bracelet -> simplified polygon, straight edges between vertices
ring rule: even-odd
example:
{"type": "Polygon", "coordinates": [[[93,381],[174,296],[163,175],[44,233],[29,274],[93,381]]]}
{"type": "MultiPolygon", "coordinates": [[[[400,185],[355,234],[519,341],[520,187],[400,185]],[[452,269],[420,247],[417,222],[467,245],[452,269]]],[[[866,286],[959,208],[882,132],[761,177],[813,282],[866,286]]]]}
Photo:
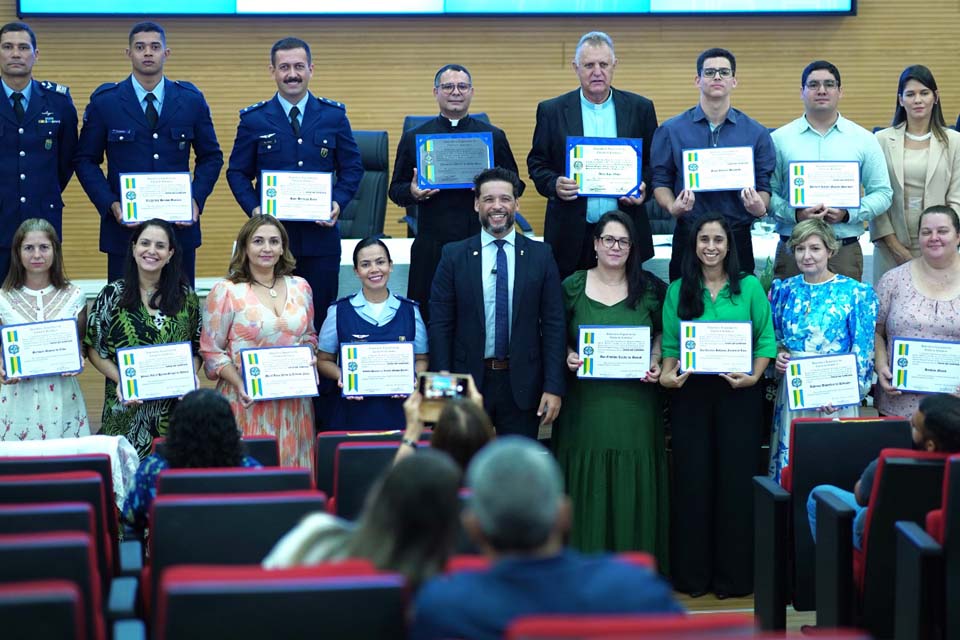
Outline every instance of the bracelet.
{"type": "Polygon", "coordinates": [[[418,448],[418,444],[415,440],[408,438],[404,437],[401,441],[401,445],[406,445],[410,447],[415,450],[418,448]]]}

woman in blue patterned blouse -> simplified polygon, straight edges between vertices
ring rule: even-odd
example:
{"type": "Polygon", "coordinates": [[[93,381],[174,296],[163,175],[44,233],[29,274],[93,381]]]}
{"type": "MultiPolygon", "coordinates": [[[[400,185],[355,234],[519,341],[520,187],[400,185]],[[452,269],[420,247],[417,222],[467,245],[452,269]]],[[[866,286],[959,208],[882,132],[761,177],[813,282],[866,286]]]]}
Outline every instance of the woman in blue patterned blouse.
{"type": "MultiPolygon", "coordinates": [[[[851,353],[856,357],[861,399],[869,392],[873,374],[874,333],[878,306],[877,297],[871,285],[831,272],[827,262],[840,246],[829,224],[817,219],[808,219],[795,226],[787,247],[794,253],[801,274],[791,278],[774,281],[770,292],[774,328],[778,349],[775,367],[779,374],[784,375],[791,357],[818,356],[851,353]]],[[[812,410],[789,411],[787,399],[788,391],[784,376],[781,380],[774,413],[769,475],[777,481],[789,458],[790,423],[794,418],[831,416],[846,417],[859,416],[859,405],[838,408],[827,406],[812,410]]]]}

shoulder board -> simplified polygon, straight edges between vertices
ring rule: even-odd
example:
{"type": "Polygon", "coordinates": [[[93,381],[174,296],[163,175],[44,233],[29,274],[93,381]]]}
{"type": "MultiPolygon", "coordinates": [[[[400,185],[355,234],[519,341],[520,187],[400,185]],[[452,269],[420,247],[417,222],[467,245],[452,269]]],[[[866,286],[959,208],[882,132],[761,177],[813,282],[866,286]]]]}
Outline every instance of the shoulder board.
{"type": "Polygon", "coordinates": [[[59,84],[55,82],[49,81],[43,80],[45,81],[39,81],[40,86],[46,90],[51,91],[64,95],[69,95],[69,86],[59,84]]]}
{"type": "Polygon", "coordinates": [[[402,296],[395,294],[393,295],[402,302],[408,303],[418,307],[420,306],[419,302],[415,300],[402,296]]]}
{"type": "Polygon", "coordinates": [[[318,99],[322,102],[328,105],[345,110],[346,106],[342,103],[322,96],[318,96],[318,99]]]}
{"type": "Polygon", "coordinates": [[[107,91],[115,89],[120,85],[116,82],[109,82],[101,85],[94,90],[91,95],[91,99],[96,96],[107,91]]]}
{"type": "Polygon", "coordinates": [[[190,82],[183,80],[174,80],[173,82],[179,86],[197,93],[201,93],[199,89],[195,85],[190,82]]]}
{"type": "Polygon", "coordinates": [[[244,108],[239,111],[241,115],[261,108],[266,105],[270,101],[262,101],[244,108]]]}
{"type": "Polygon", "coordinates": [[[352,294],[348,295],[347,295],[340,298],[333,302],[332,305],[336,305],[342,302],[348,301],[352,298],[354,297],[355,293],[352,294]]]}

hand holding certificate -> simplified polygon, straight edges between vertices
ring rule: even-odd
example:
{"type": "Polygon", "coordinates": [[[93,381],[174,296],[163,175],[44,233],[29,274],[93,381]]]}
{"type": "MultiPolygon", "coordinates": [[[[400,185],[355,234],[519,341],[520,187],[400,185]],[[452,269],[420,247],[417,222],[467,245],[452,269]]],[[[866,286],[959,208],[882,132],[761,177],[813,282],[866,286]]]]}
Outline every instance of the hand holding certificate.
{"type": "Polygon", "coordinates": [[[578,378],[613,379],[642,379],[646,377],[650,364],[650,328],[630,326],[590,326],[582,325],[579,329],[579,357],[581,365],[577,372],[578,378]]]}
{"type": "Polygon", "coordinates": [[[120,174],[120,192],[122,196],[122,224],[136,225],[153,218],[157,218],[172,222],[193,222],[193,204],[191,180],[191,174],[187,172],[159,173],[138,173],[120,174]]]}
{"type": "Polygon", "coordinates": [[[860,163],[855,161],[818,161],[816,162],[789,162],[788,167],[788,176],[789,206],[795,208],[805,208],[821,204],[834,208],[859,208],[861,200],[860,163]]]}
{"type": "Polygon", "coordinates": [[[477,132],[473,133],[416,135],[417,161],[417,186],[421,189],[457,189],[472,188],[474,176],[494,165],[492,132],[477,132]]]}
{"type": "Polygon", "coordinates": [[[174,343],[119,349],[117,355],[120,378],[118,385],[123,403],[180,397],[197,388],[192,349],[190,342],[174,343]]]}
{"type": "Polygon", "coordinates": [[[342,375],[342,392],[344,397],[410,395],[414,390],[416,378],[414,349],[412,342],[386,342],[382,343],[348,343],[341,345],[340,359],[342,375]]]}
{"type": "Polygon", "coordinates": [[[754,158],[752,146],[742,147],[722,147],[682,150],[684,179],[683,180],[684,188],[693,191],[723,191],[734,190],[738,191],[755,186],[754,158]]]}
{"type": "Polygon", "coordinates": [[[255,401],[289,398],[310,397],[318,395],[314,352],[310,346],[269,347],[241,350],[242,375],[245,393],[255,401]]]}
{"type": "Polygon", "coordinates": [[[680,321],[680,371],[690,371],[695,374],[753,373],[753,338],[751,322],[706,322],[680,321]]]}
{"type": "Polygon", "coordinates": [[[784,381],[787,386],[788,406],[791,411],[829,407],[837,408],[859,404],[860,396],[856,359],[852,353],[836,355],[793,358],[788,363],[784,381]]]}
{"type": "Polygon", "coordinates": [[[270,171],[262,171],[260,180],[261,192],[261,214],[273,216],[280,220],[305,221],[330,221],[332,216],[332,174],[324,172],[270,171]]]}
{"type": "Polygon", "coordinates": [[[960,379],[960,343],[941,341],[894,337],[891,368],[893,386],[898,390],[920,393],[956,393],[960,379]]]}
{"type": "Polygon", "coordinates": [[[2,343],[4,372],[7,379],[37,377],[78,372],[82,370],[82,360],[77,332],[77,322],[72,319],[4,326],[0,332],[0,343],[2,343]]]}
{"type": "Polygon", "coordinates": [[[580,137],[568,136],[566,146],[567,152],[566,175],[577,182],[579,195],[584,196],[609,197],[639,197],[642,178],[641,156],[643,143],[642,139],[589,137],[580,137]]]}

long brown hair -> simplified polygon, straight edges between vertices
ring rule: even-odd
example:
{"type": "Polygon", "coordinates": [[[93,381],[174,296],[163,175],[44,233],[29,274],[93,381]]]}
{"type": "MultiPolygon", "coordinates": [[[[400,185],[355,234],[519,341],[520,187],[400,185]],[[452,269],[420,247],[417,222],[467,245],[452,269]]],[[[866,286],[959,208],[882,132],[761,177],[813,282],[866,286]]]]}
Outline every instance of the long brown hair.
{"type": "Polygon", "coordinates": [[[274,276],[278,277],[291,274],[296,266],[296,261],[289,248],[289,237],[282,223],[274,217],[265,215],[254,215],[242,226],[238,234],[229,265],[227,279],[234,283],[248,283],[252,281],[252,277],[249,267],[249,259],[247,253],[247,245],[256,230],[263,226],[270,225],[275,226],[279,231],[282,243],[283,253],[274,268],[274,276]]]}
{"type": "Polygon", "coordinates": [[[64,289],[70,282],[64,273],[63,263],[62,246],[56,231],[48,220],[37,218],[30,218],[21,223],[13,237],[11,249],[11,260],[9,270],[2,286],[3,290],[9,291],[23,287],[26,281],[26,270],[21,259],[20,252],[25,236],[31,232],[40,232],[46,234],[53,248],[53,260],[49,272],[51,284],[57,289],[64,289]]]}

